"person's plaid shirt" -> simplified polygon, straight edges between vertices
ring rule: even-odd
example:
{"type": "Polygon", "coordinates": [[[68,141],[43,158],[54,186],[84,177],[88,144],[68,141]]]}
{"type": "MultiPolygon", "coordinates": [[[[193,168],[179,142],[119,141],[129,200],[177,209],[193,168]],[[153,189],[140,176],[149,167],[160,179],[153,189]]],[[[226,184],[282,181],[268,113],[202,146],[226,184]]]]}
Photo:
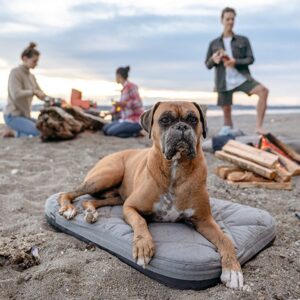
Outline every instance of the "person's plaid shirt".
{"type": "Polygon", "coordinates": [[[126,106],[122,109],[121,114],[121,118],[124,120],[138,123],[140,118],[140,117],[144,111],[143,108],[142,100],[141,99],[138,91],[138,87],[134,84],[128,81],[127,81],[122,89],[120,102],[126,101],[126,106]]]}

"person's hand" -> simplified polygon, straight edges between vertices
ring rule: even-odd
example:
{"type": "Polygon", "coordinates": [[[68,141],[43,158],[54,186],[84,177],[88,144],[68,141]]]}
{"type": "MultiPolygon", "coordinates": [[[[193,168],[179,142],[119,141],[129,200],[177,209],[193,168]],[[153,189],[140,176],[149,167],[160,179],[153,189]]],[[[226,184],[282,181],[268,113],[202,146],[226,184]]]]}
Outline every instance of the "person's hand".
{"type": "Polygon", "coordinates": [[[124,108],[126,106],[127,102],[125,101],[121,101],[123,102],[120,101],[118,102],[116,102],[114,106],[117,107],[118,106],[124,108]]]}
{"type": "Polygon", "coordinates": [[[103,114],[104,119],[105,117],[113,114],[113,112],[106,112],[104,113],[103,114]]]}
{"type": "Polygon", "coordinates": [[[221,62],[222,56],[223,55],[221,51],[219,50],[215,52],[212,56],[212,60],[213,60],[215,64],[219,64],[221,62]]]}
{"type": "Polygon", "coordinates": [[[45,94],[40,90],[34,90],[33,93],[35,96],[41,100],[44,100],[45,96],[46,98],[46,94],[45,94]]]}
{"type": "Polygon", "coordinates": [[[233,68],[235,66],[236,62],[237,61],[233,58],[229,58],[231,59],[224,61],[224,66],[227,67],[233,68]]]}

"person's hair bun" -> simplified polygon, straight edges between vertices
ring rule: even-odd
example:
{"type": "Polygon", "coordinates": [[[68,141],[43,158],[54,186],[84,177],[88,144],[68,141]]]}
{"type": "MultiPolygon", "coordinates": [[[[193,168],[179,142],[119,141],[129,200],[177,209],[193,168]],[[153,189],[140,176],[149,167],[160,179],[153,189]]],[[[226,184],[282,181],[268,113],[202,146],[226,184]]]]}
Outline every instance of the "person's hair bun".
{"type": "Polygon", "coordinates": [[[27,45],[27,49],[26,47],[21,54],[21,55],[22,60],[25,56],[26,57],[30,58],[34,56],[39,56],[40,54],[40,52],[36,49],[35,49],[37,46],[37,44],[33,42],[30,42],[28,46],[27,45]]]}
{"type": "Polygon", "coordinates": [[[129,71],[130,71],[130,66],[125,66],[127,67],[119,67],[116,72],[116,73],[120,75],[126,80],[127,80],[129,71]]]}
{"type": "Polygon", "coordinates": [[[37,47],[37,44],[33,42],[30,42],[28,47],[29,49],[33,49],[37,47]]]}

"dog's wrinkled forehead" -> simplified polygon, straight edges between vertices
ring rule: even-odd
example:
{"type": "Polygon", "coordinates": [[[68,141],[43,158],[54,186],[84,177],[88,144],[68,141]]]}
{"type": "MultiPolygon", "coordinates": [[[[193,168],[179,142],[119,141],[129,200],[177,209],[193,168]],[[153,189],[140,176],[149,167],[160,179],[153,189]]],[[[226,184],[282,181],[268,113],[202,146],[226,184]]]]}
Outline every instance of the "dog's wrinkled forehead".
{"type": "Polygon", "coordinates": [[[165,117],[170,117],[178,120],[189,116],[193,116],[197,117],[202,124],[202,134],[205,139],[206,135],[206,123],[205,116],[201,108],[197,103],[191,102],[157,102],[151,109],[146,111],[141,117],[141,124],[145,131],[149,132],[149,139],[151,136],[152,126],[158,124],[161,119],[165,117]]]}
{"type": "Polygon", "coordinates": [[[193,115],[197,117],[199,117],[199,113],[195,106],[185,107],[181,107],[177,105],[171,105],[167,107],[164,107],[164,105],[160,105],[155,112],[154,121],[159,121],[161,118],[166,117],[172,117],[177,120],[179,121],[183,119],[189,115],[193,115]]]}

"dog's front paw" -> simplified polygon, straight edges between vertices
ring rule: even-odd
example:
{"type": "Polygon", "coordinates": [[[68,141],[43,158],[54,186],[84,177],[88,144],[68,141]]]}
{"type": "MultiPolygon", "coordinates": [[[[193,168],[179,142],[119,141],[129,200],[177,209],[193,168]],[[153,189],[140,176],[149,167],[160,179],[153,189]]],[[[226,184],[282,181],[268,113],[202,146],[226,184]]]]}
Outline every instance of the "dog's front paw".
{"type": "Polygon", "coordinates": [[[222,284],[223,282],[226,286],[227,287],[233,289],[237,289],[239,290],[243,288],[243,275],[241,270],[225,269],[223,270],[222,271],[221,278],[222,284]]]}
{"type": "Polygon", "coordinates": [[[152,238],[146,238],[140,235],[139,235],[134,239],[133,252],[133,257],[137,264],[145,268],[146,266],[150,261],[154,254],[155,250],[155,246],[153,242],[152,238]]]}
{"type": "Polygon", "coordinates": [[[91,209],[89,208],[85,210],[84,220],[89,223],[95,223],[97,221],[98,217],[98,213],[95,209],[91,209]]]}
{"type": "Polygon", "coordinates": [[[66,204],[68,205],[63,205],[59,210],[59,214],[63,215],[66,219],[70,220],[70,219],[74,218],[77,213],[77,211],[75,207],[71,204],[66,204]]]}

